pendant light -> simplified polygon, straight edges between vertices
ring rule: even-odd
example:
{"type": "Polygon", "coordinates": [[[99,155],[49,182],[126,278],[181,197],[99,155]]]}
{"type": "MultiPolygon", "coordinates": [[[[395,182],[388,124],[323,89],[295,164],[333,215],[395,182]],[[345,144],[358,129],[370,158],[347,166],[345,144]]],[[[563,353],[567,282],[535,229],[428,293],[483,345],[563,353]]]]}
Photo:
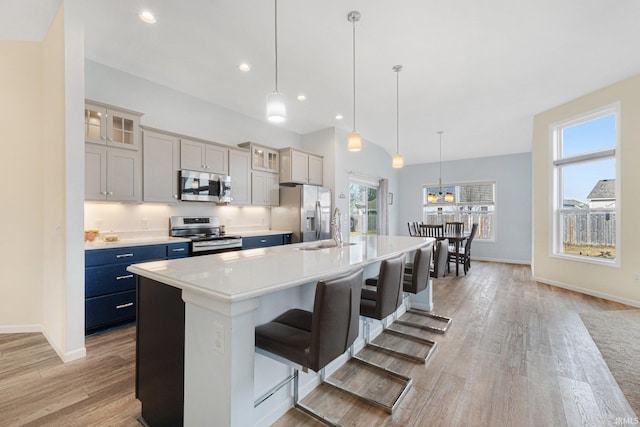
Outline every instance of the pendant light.
{"type": "MultiPolygon", "coordinates": [[[[440,167],[439,176],[439,192],[437,197],[436,195],[436,202],[438,197],[443,197],[442,184],[442,137],[443,131],[438,131],[439,139],[440,150],[439,169],[440,167]]],[[[444,202],[450,203],[454,201],[454,195],[450,192],[447,191],[444,195],[444,202]]]]}
{"type": "Polygon", "coordinates": [[[275,90],[267,96],[267,111],[266,115],[268,120],[275,123],[280,123],[286,121],[286,109],[284,97],[278,90],[278,46],[277,37],[278,33],[277,28],[277,0],[274,0],[275,6],[275,12],[274,16],[275,22],[275,90]]]}
{"type": "Polygon", "coordinates": [[[359,21],[362,15],[357,11],[350,11],[347,17],[349,22],[353,23],[353,130],[348,137],[348,150],[351,151],[356,152],[361,150],[362,143],[360,134],[356,130],[356,54],[355,23],[359,21]]]}
{"type": "Polygon", "coordinates": [[[402,65],[396,65],[393,67],[393,71],[396,72],[396,82],[397,102],[396,109],[397,113],[396,140],[396,152],[392,159],[392,168],[403,168],[403,158],[399,151],[399,72],[402,71],[402,65]]]}

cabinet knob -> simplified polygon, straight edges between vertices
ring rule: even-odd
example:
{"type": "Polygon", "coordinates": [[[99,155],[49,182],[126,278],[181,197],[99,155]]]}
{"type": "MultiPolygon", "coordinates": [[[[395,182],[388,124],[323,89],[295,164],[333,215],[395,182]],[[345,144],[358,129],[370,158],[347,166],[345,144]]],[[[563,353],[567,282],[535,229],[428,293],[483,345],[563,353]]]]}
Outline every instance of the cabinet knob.
{"type": "Polygon", "coordinates": [[[112,195],[115,193],[111,192],[107,192],[108,195],[112,195]]]}
{"type": "Polygon", "coordinates": [[[102,195],[106,195],[109,194],[105,191],[102,191],[101,193],[102,195]]]}
{"type": "Polygon", "coordinates": [[[110,142],[113,142],[113,138],[109,137],[106,139],[110,142]]]}
{"type": "Polygon", "coordinates": [[[178,195],[173,195],[174,200],[175,199],[178,199],[178,195]]]}

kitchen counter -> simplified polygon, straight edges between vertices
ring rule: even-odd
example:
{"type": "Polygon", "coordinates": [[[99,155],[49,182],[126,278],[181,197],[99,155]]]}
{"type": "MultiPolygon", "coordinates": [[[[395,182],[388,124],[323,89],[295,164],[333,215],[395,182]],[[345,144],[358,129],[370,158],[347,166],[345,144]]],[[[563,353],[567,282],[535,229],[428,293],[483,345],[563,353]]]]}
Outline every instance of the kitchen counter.
{"type": "Polygon", "coordinates": [[[122,238],[115,242],[106,242],[101,240],[101,236],[97,236],[93,242],[85,242],[84,246],[85,250],[89,250],[124,247],[138,246],[160,244],[165,244],[185,242],[190,242],[190,239],[166,236],[146,237],[134,237],[122,238]]]}
{"type": "MultiPolygon", "coordinates": [[[[275,362],[256,369],[256,363],[265,361],[255,357],[254,328],[292,307],[312,308],[316,281],[361,267],[365,268],[365,276],[377,273],[377,262],[404,253],[408,253],[435,241],[431,238],[366,236],[352,240],[353,245],[318,249],[317,245],[334,241],[313,242],[247,250],[173,260],[134,264],[127,270],[138,275],[138,312],[141,319],[155,319],[145,322],[138,320],[138,362],[136,374],[143,419],[152,418],[155,407],[161,413],[167,413],[167,402],[177,403],[179,412],[173,422],[184,421],[184,425],[207,425],[214,419],[219,425],[242,426],[270,423],[266,418],[279,416],[291,405],[290,396],[253,408],[255,394],[265,388],[269,373],[287,369],[275,362]],[[158,381],[170,384],[183,384],[184,391],[172,387],[176,394],[170,398],[156,396],[158,381]],[[158,362],[157,348],[184,348],[171,360],[158,362]],[[147,361],[160,363],[162,369],[145,374],[147,361]],[[179,315],[169,320],[165,307],[173,307],[179,315]],[[174,335],[166,332],[171,328],[176,328],[174,335]],[[169,365],[177,368],[169,373],[169,365]]],[[[318,382],[314,373],[305,379],[309,388],[318,382]]]]}

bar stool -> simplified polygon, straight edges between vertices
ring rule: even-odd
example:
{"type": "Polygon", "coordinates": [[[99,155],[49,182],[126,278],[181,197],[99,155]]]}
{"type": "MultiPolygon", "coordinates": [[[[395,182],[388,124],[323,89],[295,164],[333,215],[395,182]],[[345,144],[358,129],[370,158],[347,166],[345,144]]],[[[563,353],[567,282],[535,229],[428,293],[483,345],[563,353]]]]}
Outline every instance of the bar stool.
{"type": "MultiPolygon", "coordinates": [[[[372,343],[369,339],[369,318],[383,321],[383,328],[387,329],[384,320],[392,314],[400,306],[402,299],[401,283],[405,260],[405,256],[402,254],[396,257],[381,261],[379,275],[380,279],[377,290],[363,289],[360,304],[360,315],[364,317],[364,335],[366,345],[394,354],[402,356],[406,355],[389,348],[372,343]]],[[[378,371],[403,385],[401,389],[395,396],[391,405],[385,404],[366,397],[359,393],[344,388],[330,379],[327,379],[327,383],[357,397],[362,399],[373,405],[377,406],[391,414],[408,391],[412,384],[412,379],[391,370],[365,360],[355,354],[351,360],[378,371]]]]}
{"type": "Polygon", "coordinates": [[[299,309],[291,309],[271,321],[255,328],[256,351],[290,366],[294,369],[293,374],[264,394],[254,402],[254,407],[259,405],[292,380],[294,384],[293,398],[295,407],[324,423],[333,426],[338,425],[317,413],[312,409],[301,404],[298,400],[298,372],[301,368],[305,373],[310,369],[321,374],[321,380],[324,381],[324,367],[349,349],[359,334],[359,308],[364,270],[358,269],[334,278],[319,281],[316,286],[313,313],[299,309]]]}
{"type": "MultiPolygon", "coordinates": [[[[407,286],[413,286],[411,277],[415,277],[415,285],[416,293],[426,289],[431,259],[432,245],[430,244],[416,250],[414,258],[414,262],[411,266],[412,271],[416,271],[417,274],[410,276],[407,280],[406,268],[401,270],[399,283],[394,288],[394,292],[397,292],[398,297],[398,301],[393,308],[387,307],[385,317],[395,313],[402,302],[403,291],[408,291],[407,286]],[[419,275],[424,275],[426,271],[426,279],[422,282],[418,279],[419,275]]],[[[367,342],[367,344],[418,363],[426,363],[434,353],[437,346],[436,342],[392,329],[388,329],[385,325],[383,320],[383,326],[385,332],[429,346],[429,350],[425,357],[417,356],[414,354],[402,352],[392,349],[367,342]]],[[[386,288],[391,288],[396,279],[383,275],[383,269],[381,265],[380,273],[379,277],[367,279],[364,284],[377,287],[379,293],[386,288]]],[[[408,326],[421,326],[419,325],[394,319],[396,323],[408,326]]],[[[368,336],[368,322],[365,318],[365,340],[368,336]]],[[[371,290],[363,289],[363,298],[370,294],[371,290]]],[[[363,313],[361,303],[361,315],[371,317],[373,316],[363,313]]],[[[379,317],[374,317],[381,320],[379,317]]]]}
{"type": "MultiPolygon", "coordinates": [[[[412,264],[408,264],[405,270],[403,288],[404,292],[417,294],[423,291],[427,288],[430,277],[439,278],[444,276],[449,257],[448,248],[449,241],[447,239],[436,242],[436,248],[434,255],[433,269],[430,268],[431,262],[431,250],[427,251],[426,247],[417,250],[412,264]]],[[[413,308],[409,308],[407,312],[436,320],[444,323],[443,327],[438,327],[409,322],[398,319],[397,324],[416,328],[442,334],[446,332],[452,322],[451,318],[435,314],[428,311],[413,308]]]]}

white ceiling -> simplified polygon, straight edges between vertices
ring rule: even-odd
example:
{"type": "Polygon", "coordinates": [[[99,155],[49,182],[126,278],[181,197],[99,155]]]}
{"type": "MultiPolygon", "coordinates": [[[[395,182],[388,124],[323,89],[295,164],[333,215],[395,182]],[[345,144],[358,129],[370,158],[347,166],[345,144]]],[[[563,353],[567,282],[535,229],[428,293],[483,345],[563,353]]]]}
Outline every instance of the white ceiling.
{"type": "MultiPolygon", "coordinates": [[[[476,1],[389,0],[279,0],[278,5],[279,47],[279,89],[287,97],[288,119],[281,127],[302,134],[332,126],[352,131],[352,26],[346,19],[348,11],[359,10],[363,17],[356,25],[357,49],[357,131],[393,155],[396,147],[396,80],[392,67],[397,64],[405,66],[400,75],[400,150],[408,164],[438,161],[437,130],[443,130],[443,160],[478,157],[530,151],[533,115],[640,72],[640,0],[540,0],[524,2],[501,0],[476,1]],[[308,96],[304,103],[295,99],[299,92],[308,96]],[[337,113],[345,115],[342,121],[334,120],[337,113]]],[[[172,0],[86,0],[86,58],[147,79],[264,121],[266,95],[274,90],[274,2],[267,0],[191,0],[185,3],[172,0]],[[142,23],[136,15],[143,7],[152,11],[159,21],[154,25],[142,23]],[[244,74],[237,69],[240,62],[248,62],[253,70],[244,74]]],[[[25,4],[26,0],[0,0],[0,29],[6,23],[5,4],[25,4]]],[[[59,3],[51,0],[28,0],[32,3],[59,3]]]]}

